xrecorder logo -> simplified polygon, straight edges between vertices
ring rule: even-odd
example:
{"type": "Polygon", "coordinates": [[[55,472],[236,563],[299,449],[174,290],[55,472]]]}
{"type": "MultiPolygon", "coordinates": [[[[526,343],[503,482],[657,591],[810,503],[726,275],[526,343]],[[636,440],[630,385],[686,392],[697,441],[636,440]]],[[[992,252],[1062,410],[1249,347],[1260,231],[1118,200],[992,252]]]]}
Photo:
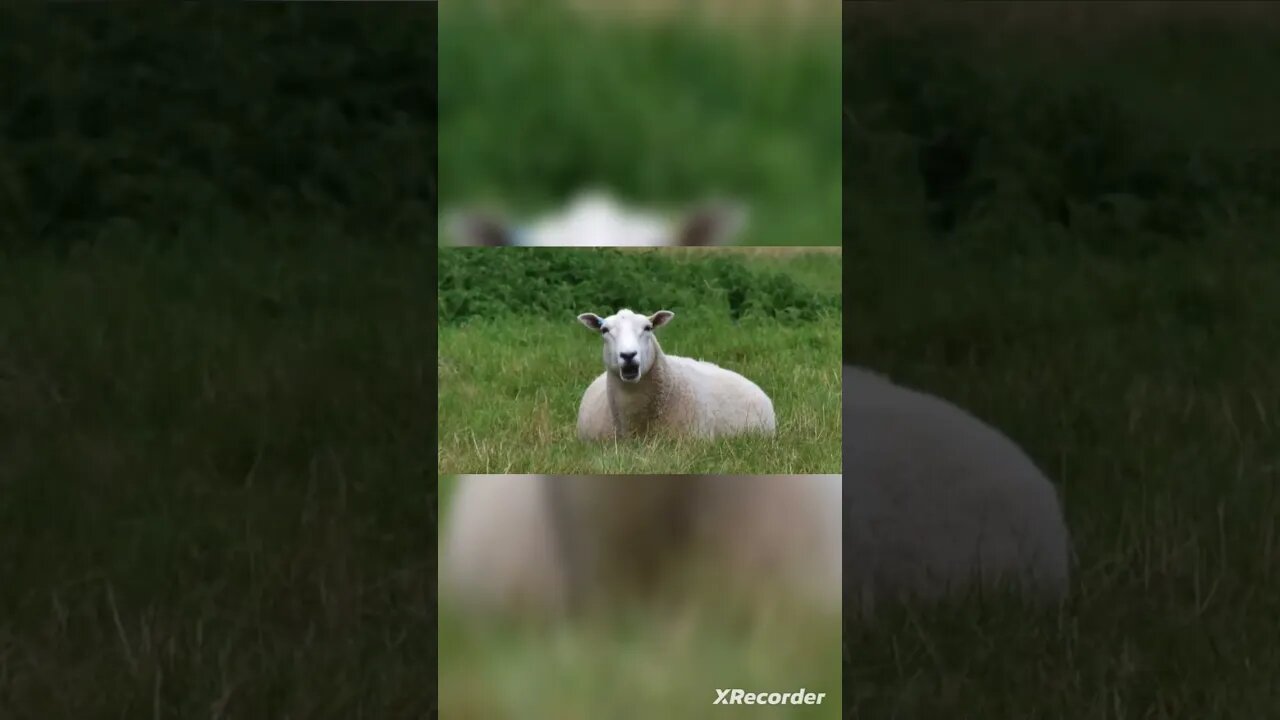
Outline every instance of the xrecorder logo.
{"type": "Polygon", "coordinates": [[[798,691],[789,693],[771,692],[748,692],[742,689],[716,689],[717,697],[712,704],[741,705],[778,705],[782,704],[797,705],[811,705],[822,704],[826,693],[812,693],[802,688],[798,691]]]}

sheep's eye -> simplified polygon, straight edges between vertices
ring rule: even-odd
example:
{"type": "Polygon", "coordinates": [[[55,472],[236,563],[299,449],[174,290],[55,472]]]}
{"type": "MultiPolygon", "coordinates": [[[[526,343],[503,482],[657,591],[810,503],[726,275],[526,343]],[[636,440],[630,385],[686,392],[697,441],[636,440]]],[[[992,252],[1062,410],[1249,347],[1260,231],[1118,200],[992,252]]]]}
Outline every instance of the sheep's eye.
{"type": "Polygon", "coordinates": [[[652,325],[646,325],[644,329],[646,331],[651,331],[652,329],[652,325]]]}
{"type": "Polygon", "coordinates": [[[600,330],[601,334],[606,334],[610,331],[608,327],[603,327],[603,325],[600,330]]]}

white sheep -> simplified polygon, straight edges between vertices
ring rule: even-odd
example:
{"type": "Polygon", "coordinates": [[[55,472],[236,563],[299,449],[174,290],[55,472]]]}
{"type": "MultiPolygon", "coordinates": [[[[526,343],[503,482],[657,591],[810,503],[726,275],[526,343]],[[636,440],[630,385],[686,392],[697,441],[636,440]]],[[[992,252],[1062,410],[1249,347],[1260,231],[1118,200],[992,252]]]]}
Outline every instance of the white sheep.
{"type": "Polygon", "coordinates": [[[449,223],[449,233],[456,244],[467,246],[645,247],[662,246],[703,246],[728,244],[746,225],[746,210],[738,204],[725,202],[707,202],[691,210],[674,222],[653,212],[627,210],[604,191],[590,190],[577,195],[562,214],[540,218],[523,227],[514,225],[496,212],[475,210],[455,213],[449,223]]]}
{"type": "Polygon", "coordinates": [[[664,354],[653,332],[675,317],[665,309],[647,317],[624,308],[606,319],[588,312],[577,317],[582,324],[602,336],[605,371],[585,390],[578,415],[578,435],[581,440],[603,440],[641,435],[654,431],[702,437],[728,436],[752,432],[771,435],[775,432],[775,416],[771,399],[757,385],[741,375],[708,362],[664,354]]]}
{"type": "Polygon", "coordinates": [[[647,591],[673,586],[690,567],[715,583],[707,584],[747,598],[793,597],[819,611],[835,613],[841,610],[840,476],[583,476],[473,475],[459,477],[441,543],[440,588],[442,601],[481,612],[544,615],[585,608],[622,597],[642,597],[647,591]]]}
{"type": "Polygon", "coordinates": [[[544,611],[565,607],[568,598],[567,571],[559,556],[558,543],[542,475],[463,475],[458,478],[446,519],[440,544],[439,593],[442,602],[452,601],[459,606],[483,611],[500,610],[527,610],[544,611]]]}
{"type": "Polygon", "coordinates": [[[956,406],[933,396],[905,388],[866,370],[845,365],[843,378],[844,486],[844,582],[848,611],[871,612],[880,601],[910,598],[932,599],[997,582],[1013,584],[1034,597],[1058,601],[1068,592],[1069,538],[1054,487],[1022,450],[1003,434],[956,406]]]}
{"type": "Polygon", "coordinates": [[[821,608],[839,605],[842,585],[845,612],[868,613],[885,600],[935,600],[1002,580],[1045,601],[1059,601],[1068,593],[1070,542],[1055,489],[1029,458],[1006,436],[951,403],[895,384],[864,369],[844,367],[844,477],[840,476],[463,476],[454,496],[441,547],[441,598],[476,609],[558,611],[618,592],[629,593],[672,574],[684,559],[697,558],[742,586],[792,588],[821,608]]]}

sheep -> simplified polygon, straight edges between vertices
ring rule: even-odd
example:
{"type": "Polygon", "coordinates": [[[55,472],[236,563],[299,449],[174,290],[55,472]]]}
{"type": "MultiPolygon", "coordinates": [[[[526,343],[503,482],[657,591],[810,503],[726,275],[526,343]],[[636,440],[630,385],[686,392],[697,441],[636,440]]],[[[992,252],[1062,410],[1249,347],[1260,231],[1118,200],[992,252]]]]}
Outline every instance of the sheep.
{"type": "Polygon", "coordinates": [[[747,433],[774,434],[775,418],[772,402],[760,387],[741,375],[708,362],[664,354],[653,331],[674,319],[674,313],[663,309],[647,317],[624,308],[606,319],[591,313],[580,314],[577,320],[603,338],[603,358],[606,371],[596,378],[583,394],[578,417],[578,435],[581,440],[590,441],[639,436],[656,431],[705,437],[729,436],[747,433]]]}
{"type": "Polygon", "coordinates": [[[578,613],[617,600],[652,598],[659,588],[691,591],[694,586],[679,584],[690,568],[724,583],[713,585],[750,601],[791,598],[819,612],[841,612],[840,476],[584,476],[472,475],[459,477],[441,544],[440,587],[442,602],[479,613],[548,618],[578,613]]]}
{"type": "Polygon", "coordinates": [[[897,385],[869,371],[846,365],[843,372],[844,486],[844,588],[848,612],[870,614],[881,601],[914,599],[928,601],[1001,581],[1035,599],[1058,602],[1066,595],[1069,576],[1069,537],[1054,487],[1022,450],[1000,432],[948,401],[897,385]]]}
{"type": "Polygon", "coordinates": [[[842,604],[845,613],[868,616],[884,601],[934,601],[1003,580],[1044,603],[1062,601],[1068,592],[1070,540],[1056,493],[1048,479],[1008,437],[952,403],[899,385],[867,370],[845,365],[843,378],[844,476],[625,476],[613,477],[463,476],[454,497],[442,542],[441,598],[481,610],[527,609],[542,613],[566,611],[670,577],[682,558],[701,557],[744,587],[756,581],[793,589],[822,609],[842,604]]]}
{"type": "Polygon", "coordinates": [[[542,218],[523,228],[513,226],[497,212],[473,210],[455,213],[449,223],[449,234],[457,245],[472,246],[644,247],[665,246],[706,246],[728,244],[746,225],[746,209],[734,203],[719,201],[707,202],[689,211],[676,223],[651,212],[635,212],[624,209],[607,193],[592,189],[575,197],[561,215],[542,218]]]}
{"type": "Polygon", "coordinates": [[[556,535],[544,495],[543,478],[533,475],[463,475],[458,478],[440,544],[439,595],[442,602],[452,601],[460,607],[469,607],[481,612],[526,610],[545,611],[565,606],[568,597],[567,570],[559,557],[556,535]]]}

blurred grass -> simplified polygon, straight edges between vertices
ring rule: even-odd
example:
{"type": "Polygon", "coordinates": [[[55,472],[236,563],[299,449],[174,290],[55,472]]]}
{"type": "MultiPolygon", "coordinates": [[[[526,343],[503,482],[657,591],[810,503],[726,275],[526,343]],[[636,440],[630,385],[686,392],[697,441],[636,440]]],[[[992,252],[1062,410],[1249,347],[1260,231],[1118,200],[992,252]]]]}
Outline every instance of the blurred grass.
{"type": "Polygon", "coordinates": [[[0,9],[0,252],[142,239],[151,244],[217,242],[216,237],[254,232],[257,241],[273,245],[305,243],[313,235],[353,238],[361,242],[435,241],[436,6],[255,3],[227,13],[192,4],[170,4],[161,9],[70,3],[50,5],[18,3],[0,9]],[[215,237],[187,238],[195,227],[215,237]]]}
{"type": "Polygon", "coordinates": [[[431,666],[432,560],[420,532],[434,520],[428,443],[430,327],[419,319],[432,300],[421,284],[418,251],[313,246],[271,253],[198,251],[127,254],[113,247],[57,263],[38,255],[0,263],[0,524],[6,529],[0,542],[0,717],[87,718],[142,712],[189,717],[352,716],[423,717],[430,705],[421,679],[431,666]]]}
{"type": "Polygon", "coordinates": [[[667,250],[625,254],[610,250],[496,249],[450,249],[441,256],[442,295],[440,305],[460,307],[457,292],[487,292],[467,279],[482,272],[495,287],[507,287],[497,307],[441,324],[439,331],[439,471],[513,473],[538,472],[583,473],[697,472],[766,474],[835,472],[839,466],[839,309],[818,307],[816,316],[769,315],[773,302],[792,296],[807,301],[798,291],[769,292],[785,279],[800,282],[802,291],[832,293],[841,269],[829,253],[756,256],[727,249],[708,255],[667,250]],[[604,445],[583,443],[576,438],[577,413],[583,391],[602,371],[599,341],[575,321],[580,312],[612,313],[621,307],[601,306],[602,293],[625,291],[625,282],[670,282],[687,264],[688,279],[677,279],[678,301],[651,308],[628,302],[636,312],[676,311],[676,319],[658,334],[665,353],[708,360],[748,377],[772,397],[779,429],[773,439],[746,437],[712,440],[636,440],[604,445]],[[522,257],[530,263],[555,258],[563,277],[538,264],[535,275],[563,298],[560,317],[548,317],[549,308],[521,310],[522,257]],[[755,284],[764,289],[756,309],[735,320],[729,298],[737,292],[747,293],[755,284]],[[695,281],[713,259],[727,264],[725,277],[754,284],[741,288],[716,284],[711,273],[695,281]],[[475,266],[477,273],[457,272],[446,267],[462,253],[485,257],[496,253],[504,263],[481,262],[458,265],[459,269],[475,266]],[[619,280],[601,276],[617,259],[632,261],[619,280]]]}
{"type": "Polygon", "coordinates": [[[1277,223],[1280,213],[1280,109],[1271,79],[1280,64],[1274,11],[1151,3],[1098,6],[959,4],[913,15],[870,3],[845,10],[846,193],[846,357],[953,400],[1011,434],[1060,486],[1079,564],[1070,600],[1060,614],[1030,615],[1010,607],[960,604],[930,612],[893,612],[872,625],[850,628],[846,639],[847,717],[1120,718],[1257,718],[1280,714],[1280,695],[1273,680],[1280,658],[1280,552],[1275,539],[1280,507],[1280,380],[1273,361],[1280,350],[1277,223]]]}
{"type": "Polygon", "coordinates": [[[740,241],[754,245],[835,245],[839,227],[838,124],[832,104],[841,80],[834,23],[795,22],[766,24],[767,32],[738,32],[687,12],[667,14],[641,22],[619,20],[612,12],[575,11],[561,2],[529,3],[445,3],[440,47],[441,168],[445,209],[493,199],[521,213],[553,211],[582,186],[602,184],[621,194],[624,201],[673,211],[710,193],[729,193],[751,205],[751,224],[740,241]]]}
{"type": "Polygon", "coordinates": [[[434,296],[429,290],[434,226],[435,5],[255,4],[230,12],[186,4],[138,6],[7,4],[0,12],[0,528],[0,718],[159,717],[427,718],[434,709],[428,678],[434,658],[434,559],[422,530],[434,521],[428,394],[434,296]]]}
{"type": "Polygon", "coordinates": [[[667,21],[691,17],[713,22],[730,29],[752,32],[763,32],[796,26],[805,27],[834,22],[840,17],[841,9],[838,4],[817,0],[704,0],[696,4],[678,0],[619,0],[606,4],[595,3],[588,0],[570,0],[569,5],[584,12],[593,12],[602,17],[630,21],[660,20],[667,21]]]}
{"type": "MultiPolygon", "coordinates": [[[[634,604],[595,614],[567,626],[487,620],[482,625],[453,607],[440,608],[440,704],[442,717],[496,720],[503,718],[571,720],[600,718],[700,718],[718,714],[747,718],[836,718],[840,702],[835,618],[817,616],[786,605],[749,607],[709,588],[692,588],[689,595],[651,605],[634,604]],[[828,693],[820,706],[713,706],[716,687],[770,692],[807,691],[828,693]]],[[[441,507],[447,507],[456,478],[441,479],[441,507]]]]}

